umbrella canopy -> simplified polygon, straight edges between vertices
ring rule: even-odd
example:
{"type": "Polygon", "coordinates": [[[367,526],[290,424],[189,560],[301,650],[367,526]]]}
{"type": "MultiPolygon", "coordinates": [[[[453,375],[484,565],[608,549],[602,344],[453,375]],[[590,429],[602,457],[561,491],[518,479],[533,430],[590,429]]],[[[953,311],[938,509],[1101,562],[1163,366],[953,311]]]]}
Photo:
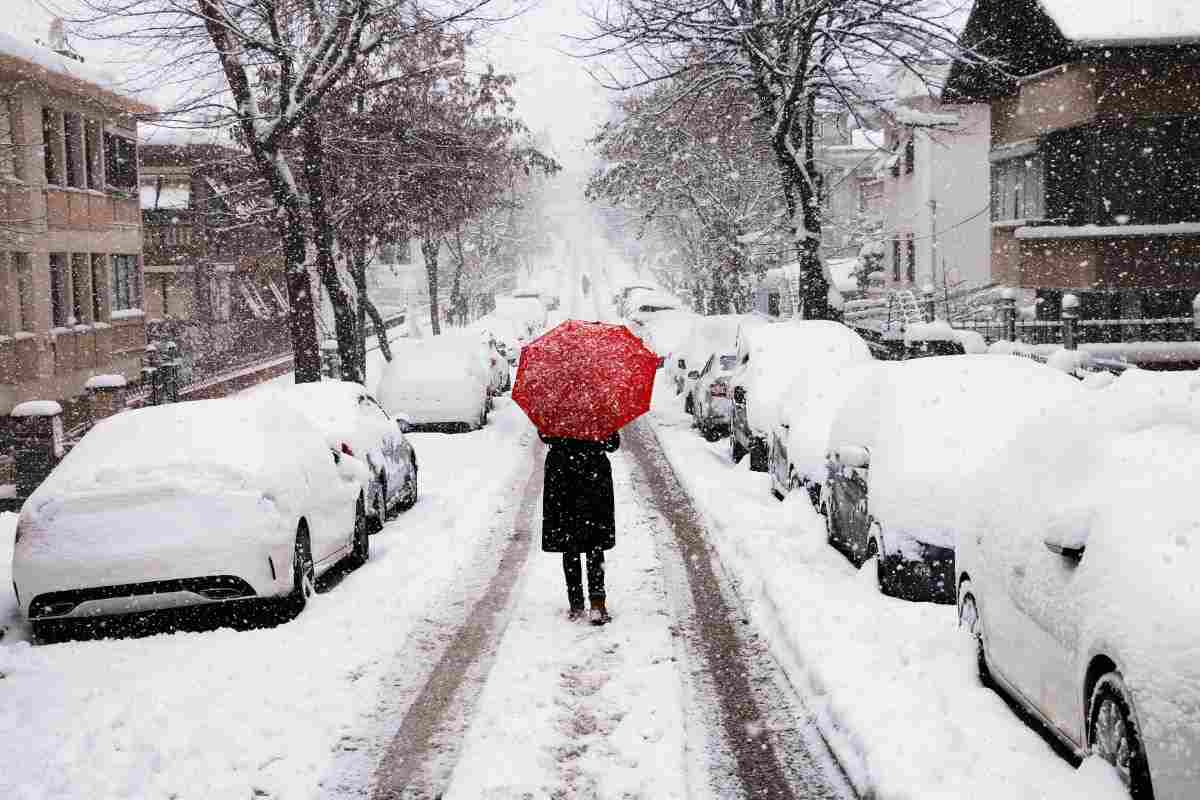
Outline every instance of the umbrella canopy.
{"type": "Polygon", "coordinates": [[[543,435],[549,436],[602,441],[649,409],[658,357],[624,326],[568,320],[531,342],[522,349],[512,397],[543,435]]]}

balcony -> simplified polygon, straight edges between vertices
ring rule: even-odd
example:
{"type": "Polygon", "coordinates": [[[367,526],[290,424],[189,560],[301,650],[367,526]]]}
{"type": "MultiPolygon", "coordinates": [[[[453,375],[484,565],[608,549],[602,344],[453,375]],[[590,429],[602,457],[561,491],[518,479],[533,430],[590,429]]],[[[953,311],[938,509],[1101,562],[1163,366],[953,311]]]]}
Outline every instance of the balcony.
{"type": "Polygon", "coordinates": [[[138,225],[140,221],[140,209],[137,197],[127,197],[90,190],[54,187],[45,187],[47,225],[51,228],[69,228],[82,229],[106,227],[114,225],[138,225]]]}

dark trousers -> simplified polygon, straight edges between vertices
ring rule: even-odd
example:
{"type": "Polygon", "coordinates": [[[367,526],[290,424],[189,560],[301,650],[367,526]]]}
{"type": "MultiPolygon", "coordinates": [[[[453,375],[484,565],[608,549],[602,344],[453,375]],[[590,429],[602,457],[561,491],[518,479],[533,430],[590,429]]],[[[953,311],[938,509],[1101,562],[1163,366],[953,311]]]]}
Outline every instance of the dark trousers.
{"type": "MultiPolygon", "coordinates": [[[[566,581],[569,604],[574,608],[583,608],[584,600],[580,559],[581,553],[563,553],[563,568],[566,581]]],[[[604,553],[602,549],[586,551],[588,596],[592,600],[605,600],[604,575],[604,553]]]]}

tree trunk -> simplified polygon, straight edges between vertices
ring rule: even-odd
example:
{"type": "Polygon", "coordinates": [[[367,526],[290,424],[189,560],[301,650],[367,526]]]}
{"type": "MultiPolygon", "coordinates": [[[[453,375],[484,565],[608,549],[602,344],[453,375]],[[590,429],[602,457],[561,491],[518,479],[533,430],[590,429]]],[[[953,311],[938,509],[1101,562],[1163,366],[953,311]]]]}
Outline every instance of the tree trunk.
{"type": "Polygon", "coordinates": [[[440,335],[440,314],[438,296],[439,287],[438,280],[438,264],[439,244],[438,240],[427,237],[422,239],[420,247],[425,261],[428,283],[430,307],[431,331],[433,335],[440,335]]]}
{"type": "Polygon", "coordinates": [[[285,254],[285,274],[290,308],[289,327],[293,348],[296,383],[317,382],[321,381],[321,362],[316,333],[316,325],[311,282],[305,265],[306,243],[303,220],[300,214],[298,198],[294,198],[283,206],[285,212],[280,218],[280,232],[285,254]]]}
{"type": "MultiPolygon", "coordinates": [[[[357,341],[359,357],[362,371],[366,375],[366,342],[367,334],[366,329],[367,307],[370,301],[367,295],[367,285],[366,276],[367,262],[366,247],[356,244],[352,249],[352,257],[349,263],[349,272],[355,287],[356,295],[355,305],[357,320],[357,341]]],[[[380,347],[386,347],[385,341],[380,347]]]]}
{"type": "Polygon", "coordinates": [[[309,208],[313,226],[313,237],[316,250],[318,276],[329,297],[334,316],[335,333],[341,364],[341,376],[343,380],[361,383],[365,381],[364,366],[360,360],[360,350],[351,300],[340,279],[334,258],[333,245],[334,235],[326,201],[326,187],[323,175],[323,156],[320,136],[315,115],[310,115],[301,125],[303,148],[303,170],[308,190],[309,208]]]}
{"type": "Polygon", "coordinates": [[[373,303],[363,295],[363,300],[365,312],[369,315],[374,325],[376,331],[378,343],[382,354],[387,362],[391,362],[393,358],[387,334],[387,330],[383,319],[380,313],[373,303]]]}

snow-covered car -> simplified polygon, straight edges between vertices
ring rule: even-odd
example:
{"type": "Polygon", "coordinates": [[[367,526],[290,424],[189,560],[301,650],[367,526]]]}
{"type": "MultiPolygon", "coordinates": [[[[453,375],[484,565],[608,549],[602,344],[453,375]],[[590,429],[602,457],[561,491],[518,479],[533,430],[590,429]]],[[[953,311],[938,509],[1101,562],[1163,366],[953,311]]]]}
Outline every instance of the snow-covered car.
{"type": "Polygon", "coordinates": [[[659,291],[638,290],[632,293],[627,302],[628,312],[627,316],[631,329],[637,332],[639,328],[645,326],[659,313],[681,309],[682,305],[681,301],[672,295],[659,291]]]}
{"type": "Polygon", "coordinates": [[[733,402],[730,429],[730,457],[737,464],[748,452],[752,471],[766,472],[768,465],[770,431],[777,425],[780,405],[787,388],[806,364],[817,361],[827,364],[863,362],[870,359],[869,347],[858,334],[840,323],[818,320],[802,320],[741,327],[738,334],[737,363],[730,384],[733,402]]]}
{"type": "Polygon", "coordinates": [[[977,638],[981,672],[1046,726],[1077,755],[1097,755],[1112,763],[1133,798],[1184,800],[1200,796],[1200,592],[1200,513],[1193,498],[1200,469],[1200,383],[1195,372],[1170,374],[1130,372],[1053,413],[1030,420],[980,475],[976,491],[963,497],[957,513],[972,526],[960,539],[957,566],[959,623],[977,638]]]}
{"type": "Polygon", "coordinates": [[[697,371],[688,392],[685,411],[693,416],[694,424],[707,441],[714,442],[728,433],[731,417],[732,403],[729,387],[729,381],[737,361],[736,353],[720,354],[713,352],[702,368],[697,371]]]}
{"type": "MultiPolygon", "coordinates": [[[[713,353],[733,355],[736,348],[738,330],[742,325],[754,325],[760,319],[751,315],[716,315],[708,316],[692,315],[693,324],[688,328],[686,336],[669,354],[667,360],[667,375],[672,380],[677,394],[684,395],[685,413],[691,413],[690,405],[691,389],[695,379],[691,374],[698,372],[713,353]]],[[[657,317],[663,317],[668,312],[664,312],[657,317]]]]}
{"type": "Polygon", "coordinates": [[[962,355],[882,365],[855,386],[832,420],[826,452],[826,474],[819,496],[819,510],[824,514],[829,542],[858,566],[874,558],[880,590],[902,598],[954,602],[954,571],[956,543],[971,532],[954,512],[982,469],[1017,436],[1022,424],[1079,401],[1086,389],[1063,373],[1030,360],[988,355],[962,355]]]}
{"type": "Polygon", "coordinates": [[[657,287],[648,281],[633,280],[616,286],[613,298],[613,304],[619,316],[623,318],[627,317],[631,309],[628,304],[631,295],[639,291],[656,291],[657,287]]]}
{"type": "Polygon", "coordinates": [[[700,317],[692,312],[682,309],[666,311],[658,314],[646,324],[635,329],[631,328],[643,341],[647,347],[662,359],[667,370],[668,377],[672,377],[671,368],[672,354],[682,347],[691,336],[694,328],[700,317]]]}
{"type": "MultiPolygon", "coordinates": [[[[520,350],[525,341],[529,340],[529,332],[525,325],[518,324],[515,320],[492,312],[473,323],[470,327],[481,332],[512,368],[518,363],[520,350]]],[[[511,386],[511,374],[508,382],[511,386]]]]}
{"type": "Polygon", "coordinates": [[[482,428],[486,423],[491,399],[490,388],[491,374],[485,367],[479,343],[471,337],[449,335],[417,340],[403,340],[393,344],[393,359],[385,365],[374,395],[391,415],[409,420],[410,430],[471,430],[482,428]]]}
{"type": "Polygon", "coordinates": [[[770,434],[768,469],[771,491],[781,500],[793,489],[803,488],[807,491],[814,508],[818,508],[820,488],[826,474],[826,452],[833,418],[849,396],[855,393],[870,378],[880,363],[872,359],[861,360],[852,358],[831,363],[819,358],[805,365],[784,393],[777,421],[770,434]]]}
{"type": "Polygon", "coordinates": [[[511,320],[520,327],[526,339],[539,335],[545,328],[547,320],[547,310],[538,297],[519,297],[498,295],[495,299],[496,307],[490,314],[511,320]]]}
{"type": "Polygon", "coordinates": [[[329,449],[323,436],[307,420],[284,404],[249,402],[239,398],[175,403],[128,411],[101,421],[77,444],[24,503],[18,521],[13,554],[13,579],[20,609],[39,636],[47,629],[99,617],[195,605],[277,598],[298,611],[310,596],[315,578],[346,556],[360,562],[370,556],[361,463],[329,449]]]}
{"type": "Polygon", "coordinates": [[[361,384],[334,380],[298,384],[286,383],[276,390],[253,395],[253,402],[284,402],[289,404],[322,433],[329,448],[364,463],[367,469],[364,487],[370,532],[376,532],[398,512],[410,508],[416,501],[418,494],[418,469],[416,452],[402,430],[410,424],[406,419],[393,419],[361,384]]]}

